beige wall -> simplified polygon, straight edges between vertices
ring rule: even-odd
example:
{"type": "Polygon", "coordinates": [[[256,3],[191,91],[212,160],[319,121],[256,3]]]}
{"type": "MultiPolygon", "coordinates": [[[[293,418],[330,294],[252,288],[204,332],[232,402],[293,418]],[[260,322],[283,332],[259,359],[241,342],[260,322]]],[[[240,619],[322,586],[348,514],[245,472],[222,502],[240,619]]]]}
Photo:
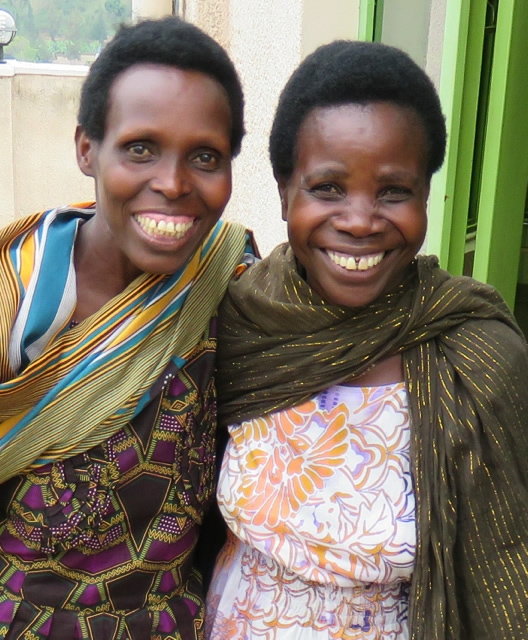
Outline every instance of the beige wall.
{"type": "Polygon", "coordinates": [[[241,221],[254,231],[261,251],[265,256],[277,243],[286,239],[285,223],[281,219],[280,204],[268,157],[268,136],[279,94],[286,81],[303,57],[319,45],[337,38],[357,38],[359,0],[325,0],[324,7],[321,0],[220,0],[186,0],[185,18],[202,28],[228,48],[240,74],[246,98],[246,135],[241,154],[234,162],[234,192],[225,214],[227,218],[241,221]]]}
{"type": "Polygon", "coordinates": [[[431,7],[427,45],[427,57],[425,69],[432,79],[436,87],[440,87],[441,72],[444,36],[444,31],[446,12],[446,0],[432,0],[431,7]]]}
{"type": "Polygon", "coordinates": [[[439,86],[441,69],[445,16],[445,6],[446,0],[393,0],[384,2],[382,33],[382,42],[401,48],[405,51],[421,66],[426,70],[437,87],[439,86]]]}
{"type": "Polygon", "coordinates": [[[70,202],[93,199],[93,184],[78,169],[75,156],[74,136],[79,92],[86,69],[79,67],[22,63],[12,63],[0,66],[0,138],[2,142],[2,153],[0,157],[0,224],[4,224],[17,217],[70,202]]]}
{"type": "Polygon", "coordinates": [[[231,2],[228,0],[186,0],[181,4],[183,9],[180,13],[186,20],[198,26],[215,39],[225,48],[229,50],[230,46],[231,28],[231,2]]]}
{"type": "Polygon", "coordinates": [[[327,0],[323,3],[319,0],[304,0],[303,5],[302,38],[302,53],[303,57],[319,46],[337,39],[356,39],[359,31],[359,18],[360,0],[327,0]]]}
{"type": "Polygon", "coordinates": [[[2,151],[0,154],[0,225],[1,227],[14,218],[15,206],[13,164],[13,139],[12,120],[13,104],[12,97],[13,83],[12,76],[5,73],[0,76],[0,140],[2,140],[2,151]]]}
{"type": "Polygon", "coordinates": [[[301,55],[301,35],[302,13],[301,3],[294,0],[286,3],[282,0],[269,0],[265,3],[255,0],[231,0],[230,51],[242,79],[246,100],[246,125],[247,133],[240,156],[234,163],[234,192],[226,216],[240,221],[254,230],[262,255],[266,254],[278,243],[286,239],[285,225],[281,218],[280,203],[268,156],[268,137],[273,115],[280,91],[292,71],[297,65],[301,55]]]}
{"type": "Polygon", "coordinates": [[[383,9],[383,22],[381,38],[383,42],[403,49],[421,66],[425,68],[427,53],[427,46],[431,4],[431,0],[399,0],[395,2],[384,2],[383,9]]]}
{"type": "Polygon", "coordinates": [[[134,21],[144,18],[158,18],[172,14],[173,5],[172,0],[132,0],[132,17],[134,21]]]}

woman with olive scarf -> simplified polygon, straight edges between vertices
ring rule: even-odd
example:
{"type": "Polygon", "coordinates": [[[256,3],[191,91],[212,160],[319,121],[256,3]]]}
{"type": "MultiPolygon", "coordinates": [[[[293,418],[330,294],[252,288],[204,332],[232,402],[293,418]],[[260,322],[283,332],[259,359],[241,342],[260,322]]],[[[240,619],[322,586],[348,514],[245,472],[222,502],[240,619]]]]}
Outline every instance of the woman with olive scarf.
{"type": "Polygon", "coordinates": [[[528,429],[528,353],[526,343],[505,303],[494,289],[469,278],[449,276],[432,256],[416,256],[425,236],[427,199],[431,175],[443,164],[446,130],[435,90],[426,75],[403,52],[380,44],[335,42],[309,56],[290,79],[281,97],[271,133],[270,151],[290,240],[231,284],[221,309],[218,363],[220,419],[231,433],[218,486],[219,505],[230,530],[208,597],[207,637],[321,640],[329,638],[438,640],[528,638],[528,429]]]}

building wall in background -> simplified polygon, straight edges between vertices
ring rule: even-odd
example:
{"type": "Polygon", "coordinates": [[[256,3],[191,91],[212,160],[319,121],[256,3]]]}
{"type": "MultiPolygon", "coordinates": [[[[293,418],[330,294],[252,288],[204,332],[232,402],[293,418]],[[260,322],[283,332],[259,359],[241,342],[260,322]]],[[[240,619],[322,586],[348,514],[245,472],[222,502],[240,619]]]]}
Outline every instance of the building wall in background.
{"type": "Polygon", "coordinates": [[[173,0],[132,0],[132,15],[134,22],[143,18],[159,18],[167,15],[171,15],[173,11],[173,0]]]}
{"type": "Polygon", "coordinates": [[[0,137],[3,151],[0,155],[0,226],[5,225],[14,218],[15,204],[14,184],[13,147],[13,131],[12,127],[13,109],[13,104],[12,95],[13,91],[12,70],[8,68],[4,65],[4,73],[0,73],[0,137]]]}
{"type": "MultiPolygon", "coordinates": [[[[246,97],[246,136],[241,154],[234,162],[234,191],[225,214],[226,218],[239,221],[254,230],[262,253],[267,254],[277,243],[286,239],[285,223],[281,220],[279,198],[268,158],[268,135],[279,94],[285,82],[304,56],[321,44],[337,38],[358,38],[360,0],[326,0],[323,8],[320,0],[268,0],[265,4],[258,0],[180,0],[177,4],[186,19],[200,27],[226,47],[239,70],[246,97]]],[[[0,161],[0,224],[41,209],[73,201],[94,199],[93,181],[82,175],[77,166],[73,140],[80,87],[87,68],[56,65],[29,65],[22,63],[9,63],[0,67],[0,135],[4,148],[0,161]]],[[[172,11],[173,0],[134,0],[132,8],[134,17],[159,17],[172,11]]],[[[431,17],[436,6],[445,4],[445,0],[432,0],[431,17]]],[[[430,40],[436,28],[432,21],[429,26],[430,40]]],[[[427,65],[432,64],[428,51],[427,65]]]]}
{"type": "Polygon", "coordinates": [[[258,0],[185,0],[185,17],[221,42],[228,50],[240,74],[246,98],[246,135],[241,153],[234,163],[234,183],[233,196],[226,210],[225,218],[240,221],[254,231],[261,251],[265,256],[277,243],[286,240],[286,227],[281,218],[280,201],[268,158],[268,138],[273,116],[280,92],[285,83],[304,56],[321,44],[337,38],[358,38],[359,0],[326,0],[323,9],[320,0],[268,0],[265,4],[258,0]]]}
{"type": "Polygon", "coordinates": [[[4,225],[16,218],[73,201],[92,200],[94,196],[92,180],[84,176],[77,167],[74,140],[79,92],[87,68],[72,66],[24,63],[7,63],[0,66],[0,138],[2,142],[2,152],[0,156],[0,225],[4,225]]]}

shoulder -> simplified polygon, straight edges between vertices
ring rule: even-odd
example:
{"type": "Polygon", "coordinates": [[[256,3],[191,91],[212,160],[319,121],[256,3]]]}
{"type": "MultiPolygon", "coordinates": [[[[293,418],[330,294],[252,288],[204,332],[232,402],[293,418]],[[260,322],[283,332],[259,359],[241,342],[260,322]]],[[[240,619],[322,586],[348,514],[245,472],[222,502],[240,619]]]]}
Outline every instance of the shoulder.
{"type": "Polygon", "coordinates": [[[501,418],[502,428],[517,433],[521,429],[524,433],[528,414],[528,346],[521,332],[515,325],[500,318],[468,319],[460,325],[446,333],[441,340],[441,349],[453,366],[456,376],[469,394],[474,398],[481,409],[501,418]],[[512,415],[516,416],[514,421],[512,415]]]}
{"type": "Polygon", "coordinates": [[[508,384],[528,385],[528,346],[526,340],[505,300],[495,288],[470,277],[454,276],[439,268],[437,259],[433,256],[421,257],[418,264],[421,288],[427,308],[426,314],[429,319],[438,321],[440,328],[437,341],[441,349],[460,374],[470,380],[475,380],[488,376],[490,387],[496,389],[508,384]]]}
{"type": "Polygon", "coordinates": [[[25,237],[40,233],[42,229],[49,228],[55,228],[55,221],[59,221],[59,224],[80,217],[87,219],[95,214],[95,203],[91,202],[73,204],[53,208],[18,218],[5,226],[0,231],[0,245],[6,245],[23,241],[25,237]]]}

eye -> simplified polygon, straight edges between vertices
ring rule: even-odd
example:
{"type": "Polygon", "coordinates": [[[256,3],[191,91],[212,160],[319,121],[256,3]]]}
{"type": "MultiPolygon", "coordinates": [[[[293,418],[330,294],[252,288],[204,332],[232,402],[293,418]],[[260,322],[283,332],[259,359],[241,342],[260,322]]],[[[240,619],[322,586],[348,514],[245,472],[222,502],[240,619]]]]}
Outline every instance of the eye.
{"type": "Polygon", "coordinates": [[[398,186],[388,186],[383,189],[379,195],[380,199],[386,202],[392,203],[396,203],[406,201],[412,194],[412,190],[406,187],[398,186]]]}
{"type": "Polygon", "coordinates": [[[212,151],[200,151],[192,157],[192,161],[194,165],[201,169],[208,171],[213,171],[219,167],[220,161],[218,154],[212,151]]]}
{"type": "Polygon", "coordinates": [[[322,183],[314,186],[310,188],[310,193],[316,197],[322,199],[333,200],[338,198],[342,195],[342,191],[340,187],[333,183],[322,183]]]}
{"type": "Polygon", "coordinates": [[[144,143],[138,142],[134,142],[134,143],[127,145],[126,149],[129,156],[132,160],[139,161],[145,161],[151,159],[153,155],[151,151],[144,143]]]}

